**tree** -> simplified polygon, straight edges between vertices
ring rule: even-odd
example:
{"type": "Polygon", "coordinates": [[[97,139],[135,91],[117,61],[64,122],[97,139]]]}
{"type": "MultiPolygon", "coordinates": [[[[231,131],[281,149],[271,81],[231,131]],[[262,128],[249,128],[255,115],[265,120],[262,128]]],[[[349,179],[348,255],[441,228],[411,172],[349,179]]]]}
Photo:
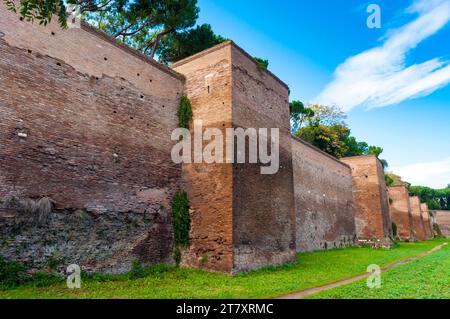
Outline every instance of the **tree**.
{"type": "Polygon", "coordinates": [[[215,34],[209,24],[203,24],[193,29],[171,34],[161,41],[161,44],[157,52],[160,63],[168,64],[176,62],[190,56],[221,43],[227,39],[215,34]]]}
{"type": "MultiPolygon", "coordinates": [[[[351,136],[351,131],[345,122],[346,115],[339,107],[335,106],[313,105],[307,108],[299,101],[292,101],[290,105],[292,128],[295,135],[333,156],[339,158],[351,156],[366,155],[374,154],[378,157],[383,151],[382,147],[370,146],[364,141],[358,141],[355,137],[351,136]]],[[[381,160],[384,166],[387,167],[387,161],[381,160]]]]}
{"type": "Polygon", "coordinates": [[[290,116],[292,127],[292,132],[295,133],[307,120],[312,118],[315,114],[313,110],[309,107],[305,107],[303,103],[300,101],[293,101],[289,103],[290,109],[290,116]]]}
{"type": "Polygon", "coordinates": [[[57,13],[59,23],[63,28],[67,28],[67,5],[75,5],[79,7],[81,13],[105,11],[109,11],[114,9],[119,10],[124,8],[128,0],[65,0],[67,1],[59,0],[21,0],[16,2],[15,0],[2,0],[10,11],[19,12],[21,17],[30,22],[38,21],[42,25],[47,25],[52,19],[54,14],[57,13]]]}
{"type": "MultiPolygon", "coordinates": [[[[126,44],[154,58],[162,39],[171,34],[183,31],[195,25],[198,15],[199,9],[197,5],[197,0],[66,0],[67,4],[78,5],[85,20],[126,44]]],[[[64,28],[67,27],[67,8],[65,2],[61,0],[19,0],[19,14],[29,21],[37,21],[41,24],[46,24],[51,21],[54,11],[58,13],[60,26],[64,28]]],[[[14,0],[3,0],[11,11],[17,11],[16,5],[11,5],[14,0]]]]}
{"type": "Polygon", "coordinates": [[[421,201],[427,203],[430,209],[435,210],[449,210],[450,188],[440,189],[433,189],[429,187],[419,186],[410,186],[409,191],[411,195],[420,197],[421,201]]]}

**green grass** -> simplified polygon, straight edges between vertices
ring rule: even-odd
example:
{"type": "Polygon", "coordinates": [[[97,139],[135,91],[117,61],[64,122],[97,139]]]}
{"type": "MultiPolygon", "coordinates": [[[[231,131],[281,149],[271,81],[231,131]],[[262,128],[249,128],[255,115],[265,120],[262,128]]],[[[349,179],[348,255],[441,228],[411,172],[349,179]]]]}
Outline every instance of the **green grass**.
{"type": "Polygon", "coordinates": [[[399,260],[413,256],[430,249],[446,241],[441,239],[427,242],[413,243],[402,243],[390,250],[385,249],[355,248],[298,254],[298,262],[280,267],[272,267],[232,277],[224,274],[212,273],[200,270],[159,267],[148,270],[144,278],[131,279],[128,275],[116,276],[95,275],[83,280],[81,289],[73,290],[67,289],[63,283],[46,287],[36,287],[22,286],[17,288],[0,291],[0,298],[189,298],[270,298],[330,283],[359,274],[365,273],[368,265],[373,264],[385,266],[399,260]]]}
{"type": "Polygon", "coordinates": [[[381,274],[382,285],[380,289],[368,289],[365,279],[357,282],[322,292],[308,297],[310,299],[450,299],[450,244],[440,250],[432,254],[406,264],[401,265],[381,274]]]}

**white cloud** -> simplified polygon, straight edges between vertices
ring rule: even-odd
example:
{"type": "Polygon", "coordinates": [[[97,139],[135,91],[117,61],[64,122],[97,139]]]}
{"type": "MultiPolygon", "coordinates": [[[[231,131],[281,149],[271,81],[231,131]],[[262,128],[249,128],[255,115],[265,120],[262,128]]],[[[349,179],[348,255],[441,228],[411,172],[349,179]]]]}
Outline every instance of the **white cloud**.
{"type": "Polygon", "coordinates": [[[404,12],[419,14],[416,19],[400,28],[388,31],[382,45],[371,49],[349,58],[335,69],[334,78],[313,102],[329,105],[335,104],[341,107],[346,111],[358,106],[375,107],[382,107],[399,103],[406,100],[422,96],[426,96],[450,83],[450,61],[446,61],[440,58],[435,58],[420,64],[406,65],[406,55],[424,40],[440,31],[450,20],[450,0],[417,0],[404,12]]]}
{"type": "Polygon", "coordinates": [[[439,161],[418,163],[410,165],[403,167],[396,168],[392,168],[392,171],[396,174],[402,177],[402,179],[414,185],[426,186],[434,188],[445,188],[450,182],[450,158],[443,160],[439,161]]]}

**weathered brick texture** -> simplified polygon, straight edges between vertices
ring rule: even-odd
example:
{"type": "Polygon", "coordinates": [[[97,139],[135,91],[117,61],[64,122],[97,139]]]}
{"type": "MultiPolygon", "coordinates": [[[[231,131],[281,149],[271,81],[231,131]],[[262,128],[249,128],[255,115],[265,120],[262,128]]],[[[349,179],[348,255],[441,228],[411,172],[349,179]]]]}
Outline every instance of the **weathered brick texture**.
{"type": "Polygon", "coordinates": [[[383,166],[376,156],[358,156],[345,158],[341,160],[352,168],[354,198],[356,207],[355,218],[356,232],[360,243],[376,246],[383,246],[387,247],[392,245],[391,237],[392,233],[387,188],[385,183],[383,166]]]}
{"type": "Polygon", "coordinates": [[[390,214],[392,222],[396,224],[397,228],[397,238],[404,241],[414,241],[415,239],[413,228],[413,223],[412,218],[411,207],[409,197],[409,193],[407,187],[403,185],[395,186],[388,187],[389,196],[390,200],[390,214]]]}
{"type": "Polygon", "coordinates": [[[421,206],[422,215],[423,215],[424,228],[427,238],[430,239],[434,237],[433,235],[433,231],[431,223],[430,214],[428,206],[426,203],[422,203],[421,206]]]}
{"type": "Polygon", "coordinates": [[[352,188],[352,175],[350,167],[334,158],[297,138],[292,137],[292,148],[294,180],[297,234],[297,251],[308,251],[346,247],[356,244],[355,211],[352,188]]]}
{"type": "Polygon", "coordinates": [[[269,72],[260,69],[250,57],[232,42],[227,42],[175,64],[174,69],[186,76],[186,91],[193,105],[194,120],[203,120],[204,127],[218,128],[224,132],[226,128],[280,128],[280,169],[276,175],[261,175],[259,164],[199,164],[185,165],[183,171],[193,210],[192,218],[191,245],[185,259],[189,265],[202,265],[210,269],[231,272],[250,270],[272,264],[280,264],[295,259],[295,219],[292,174],[292,162],[289,123],[288,88],[269,72]]]}
{"type": "Polygon", "coordinates": [[[113,43],[100,33],[88,28],[61,30],[55,21],[46,27],[19,21],[18,16],[7,11],[0,5],[0,199],[3,203],[0,212],[1,234],[4,244],[0,254],[41,267],[51,259],[58,258],[62,264],[77,263],[88,269],[121,272],[129,268],[131,260],[136,258],[145,263],[170,262],[172,242],[170,208],[172,196],[177,189],[181,174],[181,165],[175,165],[171,159],[170,133],[177,125],[176,113],[183,88],[183,77],[113,43]],[[45,223],[36,225],[24,212],[11,209],[13,202],[44,197],[54,200],[54,206],[45,223]]]}
{"type": "Polygon", "coordinates": [[[413,229],[415,233],[417,239],[423,241],[423,240],[427,240],[427,236],[425,231],[422,213],[420,205],[420,201],[419,197],[415,196],[410,198],[411,207],[413,219],[413,229]]]}
{"type": "MultiPolygon", "coordinates": [[[[443,236],[450,238],[450,211],[433,211],[432,213],[433,215],[432,220],[433,218],[433,222],[437,224],[443,236]]],[[[439,234],[435,232],[434,231],[435,235],[439,235],[439,234]]]]}

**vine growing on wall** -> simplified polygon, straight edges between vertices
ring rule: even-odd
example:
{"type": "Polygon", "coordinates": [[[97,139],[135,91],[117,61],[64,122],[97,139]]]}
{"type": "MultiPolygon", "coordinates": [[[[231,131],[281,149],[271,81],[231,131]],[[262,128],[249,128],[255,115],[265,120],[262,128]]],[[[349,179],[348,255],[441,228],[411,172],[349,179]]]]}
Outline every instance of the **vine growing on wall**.
{"type": "Polygon", "coordinates": [[[183,95],[181,98],[179,107],[178,111],[179,127],[189,129],[189,125],[193,115],[192,111],[192,107],[190,101],[187,96],[183,95]]]}
{"type": "Polygon", "coordinates": [[[187,194],[186,192],[177,192],[173,198],[172,207],[172,211],[173,217],[172,217],[174,237],[175,247],[174,258],[178,266],[181,260],[181,256],[180,247],[186,247],[189,243],[190,221],[190,214],[189,212],[190,206],[187,194]]]}

